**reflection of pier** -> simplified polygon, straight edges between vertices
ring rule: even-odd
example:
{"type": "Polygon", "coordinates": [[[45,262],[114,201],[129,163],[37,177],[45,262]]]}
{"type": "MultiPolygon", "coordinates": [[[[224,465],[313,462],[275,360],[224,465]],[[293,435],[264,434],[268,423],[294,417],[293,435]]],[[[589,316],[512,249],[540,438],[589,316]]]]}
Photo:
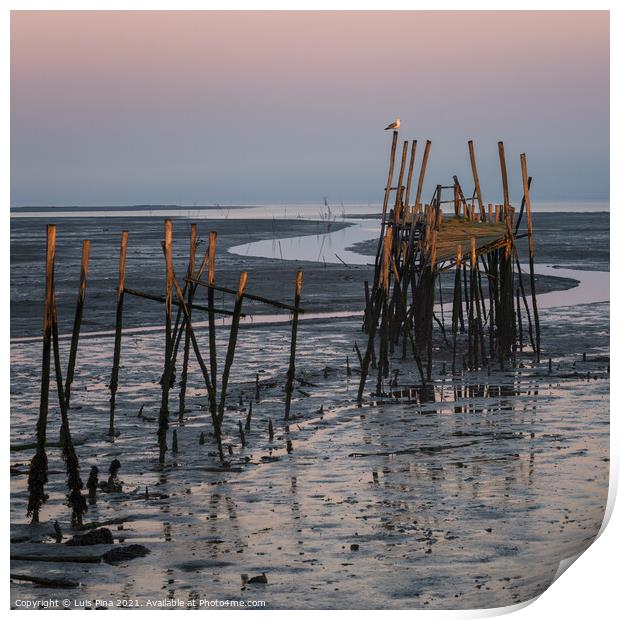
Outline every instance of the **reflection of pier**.
{"type": "Polygon", "coordinates": [[[443,344],[452,349],[452,372],[456,372],[457,358],[461,338],[466,341],[466,351],[462,358],[462,368],[477,369],[496,359],[502,367],[518,351],[523,351],[525,330],[537,361],[540,361],[540,333],[535,286],[531,209],[526,157],[521,155],[523,196],[519,213],[510,204],[509,187],[503,142],[498,143],[503,191],[502,205],[484,204],[477,172],[473,141],[468,144],[474,187],[471,197],[466,197],[458,178],[453,175],[453,185],[436,185],[430,204],[422,204],[421,197],[431,144],[427,140],[420,167],[415,198],[411,201],[417,141],[403,143],[397,183],[393,183],[398,137],[396,130],[393,134],[388,176],[384,197],[380,236],[375,259],[375,272],[372,287],[366,282],[366,302],[364,329],[368,337],[365,355],[360,357],[361,375],[357,400],[361,402],[370,366],[377,367],[377,394],[383,394],[383,380],[389,377],[389,359],[399,346],[403,360],[410,352],[417,365],[422,384],[431,379],[434,327],[438,326],[443,344]],[[529,303],[515,241],[521,236],[529,238],[529,303]],[[454,269],[451,308],[444,313],[442,275],[449,269],[454,269]],[[518,231],[525,213],[528,231],[520,236],[518,231]],[[451,205],[453,212],[448,218],[443,211],[445,204],[451,205]],[[438,293],[439,313],[435,310],[438,293]],[[447,325],[446,314],[452,319],[447,325]]]}

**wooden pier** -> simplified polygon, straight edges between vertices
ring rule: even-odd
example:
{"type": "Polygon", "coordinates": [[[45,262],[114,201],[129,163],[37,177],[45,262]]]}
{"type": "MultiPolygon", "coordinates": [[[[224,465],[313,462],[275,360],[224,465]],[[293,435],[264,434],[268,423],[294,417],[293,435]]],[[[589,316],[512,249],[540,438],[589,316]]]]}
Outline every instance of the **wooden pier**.
{"type": "Polygon", "coordinates": [[[518,213],[511,203],[503,142],[497,144],[504,200],[501,204],[483,203],[473,141],[469,141],[468,148],[473,184],[472,194],[466,198],[460,180],[454,175],[450,185],[437,185],[429,203],[421,203],[425,175],[432,144],[427,139],[418,176],[415,202],[411,205],[417,141],[403,141],[397,185],[393,185],[399,132],[394,131],[383,203],[381,230],[375,261],[375,272],[372,287],[365,283],[366,304],[363,328],[367,336],[366,352],[362,358],[358,398],[361,404],[371,365],[377,372],[376,395],[383,394],[383,381],[389,377],[390,361],[398,346],[402,360],[412,355],[422,384],[432,379],[433,351],[442,346],[452,349],[452,372],[457,370],[457,356],[463,360],[461,370],[478,369],[496,360],[502,368],[519,351],[524,352],[524,321],[527,325],[531,350],[536,360],[540,361],[540,333],[535,289],[533,232],[526,155],[520,155],[523,196],[518,213]],[[529,295],[526,296],[516,240],[525,235],[529,240],[529,295]],[[528,230],[521,234],[519,230],[524,214],[528,230]],[[443,296],[451,290],[451,305],[443,296]]]}

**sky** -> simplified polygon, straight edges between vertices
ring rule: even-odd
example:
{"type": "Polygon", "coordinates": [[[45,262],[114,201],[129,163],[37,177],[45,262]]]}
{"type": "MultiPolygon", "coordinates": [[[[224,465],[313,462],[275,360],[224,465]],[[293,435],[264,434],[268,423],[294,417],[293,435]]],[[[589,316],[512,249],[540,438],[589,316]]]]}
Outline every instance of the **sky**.
{"type": "Polygon", "coordinates": [[[374,203],[382,201],[391,135],[383,126],[400,116],[400,138],[433,141],[423,196],[428,202],[436,183],[450,184],[454,173],[469,194],[472,183],[466,140],[473,138],[484,201],[501,201],[501,181],[496,141],[504,140],[513,203],[521,200],[519,154],[526,151],[534,201],[600,200],[609,198],[609,13],[603,12],[363,12],[13,11],[11,18],[11,206],[70,205],[317,203],[326,195],[331,203],[374,203]]]}

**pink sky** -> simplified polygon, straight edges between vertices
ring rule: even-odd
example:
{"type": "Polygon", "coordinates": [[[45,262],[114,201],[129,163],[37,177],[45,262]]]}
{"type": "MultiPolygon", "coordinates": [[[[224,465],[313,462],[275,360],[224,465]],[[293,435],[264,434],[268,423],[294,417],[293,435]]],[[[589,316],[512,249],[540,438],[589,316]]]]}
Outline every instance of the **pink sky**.
{"type": "Polygon", "coordinates": [[[318,201],[325,194],[335,201],[376,201],[381,198],[388,138],[381,127],[400,115],[403,137],[433,140],[429,185],[448,181],[454,173],[467,177],[467,138],[476,140],[483,189],[499,194],[496,140],[505,140],[513,181],[518,182],[518,153],[527,151],[536,194],[542,199],[608,197],[609,113],[609,20],[607,12],[165,12],[13,12],[11,29],[12,139],[12,204],[94,204],[318,201]]]}

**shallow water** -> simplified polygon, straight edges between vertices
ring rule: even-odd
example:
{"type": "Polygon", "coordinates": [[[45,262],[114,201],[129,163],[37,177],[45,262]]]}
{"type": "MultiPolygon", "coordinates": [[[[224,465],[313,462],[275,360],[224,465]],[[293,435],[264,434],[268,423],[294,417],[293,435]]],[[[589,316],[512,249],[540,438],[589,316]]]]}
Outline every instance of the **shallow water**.
{"type": "MultiPolygon", "coordinates": [[[[358,320],[300,326],[299,376],[304,382],[296,392],[288,433],[282,423],[282,379],[287,359],[280,342],[289,335],[286,327],[257,327],[243,331],[227,412],[226,443],[233,445],[232,471],[219,471],[212,441],[199,447],[198,434],[210,428],[201,381],[194,367],[190,382],[190,411],[178,429],[180,451],[162,472],[156,462],[156,420],[159,403],[159,338],[151,334],[133,335],[124,350],[117,418],[121,435],[113,444],[106,441],[108,393],[105,384],[112,342],[108,339],[87,341],[75,386],[71,416],[74,436],[86,440],[77,449],[85,476],[91,463],[103,470],[113,458],[120,458],[126,495],[102,495],[87,517],[90,521],[122,516],[130,520],[114,533],[118,541],[145,543],[153,554],[112,570],[108,565],[71,566],[65,576],[80,580],[79,597],[145,599],[166,596],[188,599],[196,591],[201,597],[266,600],[269,607],[447,608],[509,605],[536,595],[551,581],[559,560],[583,550],[596,534],[606,505],[608,442],[607,376],[604,363],[578,363],[578,371],[596,373],[597,379],[562,378],[560,374],[574,372],[570,357],[559,359],[558,377],[548,377],[545,368],[476,374],[436,380],[433,402],[420,402],[400,394],[392,401],[356,408],[356,375],[347,378],[343,356],[358,335],[358,320]],[[262,389],[260,404],[254,404],[247,447],[242,448],[235,430],[237,421],[245,421],[257,361],[244,353],[259,352],[262,389]],[[266,571],[270,584],[242,589],[241,575],[266,571]],[[267,438],[267,417],[273,418],[277,433],[272,444],[267,438]],[[149,421],[135,417],[142,403],[149,421]],[[292,440],[293,452],[286,454],[286,440],[292,440]],[[149,488],[151,499],[144,500],[144,486],[149,488]],[[239,391],[243,392],[244,406],[239,408],[239,391]]],[[[36,408],[36,390],[15,388],[35,383],[39,348],[22,342],[13,346],[12,445],[31,440],[36,408]]],[[[50,449],[50,497],[42,519],[59,518],[66,532],[67,509],[62,506],[64,471],[56,449],[50,449]]],[[[26,475],[12,477],[11,522],[25,523],[26,475]]],[[[13,572],[52,573],[54,565],[14,562],[13,572]]],[[[25,473],[28,451],[12,453],[12,464],[25,473]]],[[[400,386],[412,385],[416,375],[404,366],[400,386]]],[[[13,585],[13,597],[32,594],[30,585],[13,585]]],[[[595,304],[586,318],[595,325],[602,312],[595,304]]],[[[50,437],[58,432],[57,414],[50,415],[50,437]]],[[[45,596],[46,589],[37,588],[36,596],[45,596]]]]}

